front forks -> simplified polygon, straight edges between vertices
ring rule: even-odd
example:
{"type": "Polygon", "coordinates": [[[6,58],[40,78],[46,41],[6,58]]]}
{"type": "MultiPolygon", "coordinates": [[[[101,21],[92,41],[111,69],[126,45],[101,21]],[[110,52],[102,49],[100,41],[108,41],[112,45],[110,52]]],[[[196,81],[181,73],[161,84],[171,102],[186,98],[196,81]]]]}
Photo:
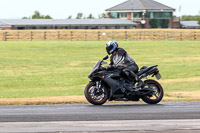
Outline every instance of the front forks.
{"type": "Polygon", "coordinates": [[[96,85],[97,93],[101,92],[100,91],[100,89],[102,85],[101,83],[102,83],[101,79],[100,81],[96,81],[96,85]]]}

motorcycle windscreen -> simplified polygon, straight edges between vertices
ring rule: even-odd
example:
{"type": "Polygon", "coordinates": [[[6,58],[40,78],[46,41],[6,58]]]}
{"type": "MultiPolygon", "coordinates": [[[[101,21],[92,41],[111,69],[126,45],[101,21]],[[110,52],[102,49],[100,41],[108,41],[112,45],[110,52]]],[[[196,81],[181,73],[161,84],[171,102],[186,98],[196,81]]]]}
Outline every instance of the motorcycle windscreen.
{"type": "Polygon", "coordinates": [[[101,61],[98,61],[94,66],[90,73],[89,73],[88,77],[90,77],[92,74],[93,73],[97,70],[98,70],[101,63],[101,61]]]}

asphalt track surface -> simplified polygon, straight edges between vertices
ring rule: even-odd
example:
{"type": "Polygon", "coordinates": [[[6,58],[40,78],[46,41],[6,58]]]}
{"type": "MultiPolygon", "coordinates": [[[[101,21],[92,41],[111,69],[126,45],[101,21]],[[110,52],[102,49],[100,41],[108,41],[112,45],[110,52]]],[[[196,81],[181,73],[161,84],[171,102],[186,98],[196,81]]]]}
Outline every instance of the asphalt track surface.
{"type": "MultiPolygon", "coordinates": [[[[150,105],[143,103],[128,103],[124,104],[120,103],[116,104],[107,104],[100,106],[96,106],[88,104],[74,105],[52,105],[14,106],[0,106],[0,132],[15,132],[18,127],[22,126],[19,131],[24,132],[30,131],[25,124],[29,124],[29,127],[40,127],[40,130],[35,130],[38,132],[54,132],[58,131],[59,126],[60,126],[64,123],[65,128],[61,131],[82,131],[82,129],[80,127],[72,129],[73,126],[76,127],[75,125],[81,125],[86,128],[83,131],[113,131],[113,132],[117,131],[128,132],[127,130],[130,129],[132,132],[134,125],[133,127],[131,123],[141,124],[142,128],[140,129],[146,131],[145,127],[150,127],[147,129],[151,129],[153,121],[155,125],[166,125],[160,123],[175,123],[171,125],[172,129],[181,130],[181,132],[184,132],[182,127],[188,126],[188,130],[191,132],[195,132],[200,131],[200,102],[178,102],[176,103],[162,103],[155,105],[150,105]],[[114,128],[103,129],[100,125],[103,125],[103,123],[112,124],[109,126],[114,128]],[[95,130],[90,130],[92,129],[90,126],[95,123],[100,124],[95,130]],[[49,130],[50,125],[59,125],[57,128],[55,127],[56,130],[49,130]],[[118,125],[123,125],[120,130],[115,127],[118,125]],[[175,129],[179,123],[183,125],[178,125],[182,128],[175,129]],[[8,127],[12,126],[14,130],[10,130],[13,129],[8,127]],[[146,126],[142,126],[144,122],[146,126]],[[45,128],[42,128],[42,124],[45,128]],[[129,124],[130,128],[127,127],[129,124]]],[[[166,128],[155,128],[155,130],[160,130],[165,131],[167,126],[163,126],[166,128]]],[[[135,127],[134,130],[141,131],[135,127]]]]}
{"type": "Polygon", "coordinates": [[[107,104],[100,106],[96,106],[88,104],[74,105],[45,105],[23,106],[0,106],[0,122],[37,122],[60,121],[91,121],[114,120],[151,120],[174,119],[200,119],[200,102],[183,102],[181,103],[162,103],[155,105],[151,105],[143,103],[115,104],[107,104]]]}

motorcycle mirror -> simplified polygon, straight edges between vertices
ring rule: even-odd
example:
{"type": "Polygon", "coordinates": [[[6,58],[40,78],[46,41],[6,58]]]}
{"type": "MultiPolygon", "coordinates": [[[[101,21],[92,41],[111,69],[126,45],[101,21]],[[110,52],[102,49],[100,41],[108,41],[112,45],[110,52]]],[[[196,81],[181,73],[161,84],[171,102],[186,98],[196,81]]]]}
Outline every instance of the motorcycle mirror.
{"type": "Polygon", "coordinates": [[[103,60],[107,60],[108,59],[108,55],[107,55],[103,57],[103,60]]]}
{"type": "Polygon", "coordinates": [[[102,62],[102,66],[104,64],[107,64],[107,62],[102,62]]]}

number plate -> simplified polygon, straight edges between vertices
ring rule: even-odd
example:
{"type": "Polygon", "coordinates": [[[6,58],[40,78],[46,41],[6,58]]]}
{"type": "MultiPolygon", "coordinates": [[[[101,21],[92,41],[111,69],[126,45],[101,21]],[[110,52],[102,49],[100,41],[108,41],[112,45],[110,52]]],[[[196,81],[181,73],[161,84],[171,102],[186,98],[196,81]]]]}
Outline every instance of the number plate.
{"type": "Polygon", "coordinates": [[[158,73],[154,76],[156,76],[157,80],[161,79],[161,77],[160,73],[158,73]]]}

